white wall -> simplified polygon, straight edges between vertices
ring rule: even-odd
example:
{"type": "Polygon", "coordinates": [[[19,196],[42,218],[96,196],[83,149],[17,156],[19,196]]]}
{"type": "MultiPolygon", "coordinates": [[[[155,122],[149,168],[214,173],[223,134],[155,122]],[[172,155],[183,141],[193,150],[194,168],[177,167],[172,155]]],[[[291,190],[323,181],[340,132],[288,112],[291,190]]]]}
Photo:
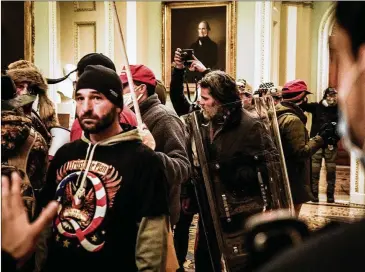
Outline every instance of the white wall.
{"type": "Polygon", "coordinates": [[[253,1],[237,1],[237,47],[236,70],[236,79],[244,78],[252,85],[254,81],[254,77],[255,49],[254,42],[255,44],[255,9],[256,3],[253,1]]]}
{"type": "Polygon", "coordinates": [[[151,1],[149,2],[137,2],[137,14],[140,16],[137,20],[137,31],[138,35],[137,40],[137,45],[138,51],[137,56],[137,60],[140,64],[144,64],[150,68],[155,74],[156,78],[162,79],[162,12],[161,10],[162,6],[161,2],[157,1],[151,1]]]}
{"type": "Polygon", "coordinates": [[[41,69],[42,72],[46,77],[49,76],[50,67],[49,66],[49,54],[46,53],[50,51],[49,44],[49,27],[50,29],[49,20],[49,6],[48,2],[43,2],[35,1],[34,4],[35,31],[35,42],[34,51],[35,59],[34,57],[35,65],[41,69]]]}
{"type": "Polygon", "coordinates": [[[332,2],[313,1],[313,7],[311,20],[311,45],[312,49],[311,56],[311,80],[310,85],[313,95],[308,96],[310,101],[315,101],[317,92],[317,75],[318,71],[317,67],[318,63],[318,41],[319,27],[323,16],[332,3],[332,2]]]}

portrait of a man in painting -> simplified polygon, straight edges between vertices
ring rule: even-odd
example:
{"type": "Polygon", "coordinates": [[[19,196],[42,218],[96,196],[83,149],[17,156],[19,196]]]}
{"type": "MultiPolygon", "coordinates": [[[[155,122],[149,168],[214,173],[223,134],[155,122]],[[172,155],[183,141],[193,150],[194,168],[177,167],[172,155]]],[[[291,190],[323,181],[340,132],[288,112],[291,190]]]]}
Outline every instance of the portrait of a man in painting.
{"type": "MultiPolygon", "coordinates": [[[[229,56],[231,53],[231,43],[235,43],[235,16],[234,3],[227,2],[223,3],[203,2],[195,2],[173,3],[165,2],[165,6],[163,14],[164,19],[163,32],[163,38],[165,45],[163,55],[164,69],[164,78],[168,83],[173,65],[174,52],[177,48],[186,49],[192,49],[196,58],[204,64],[207,68],[223,70],[230,73],[234,65],[234,61],[229,56]]],[[[194,72],[188,71],[187,78],[190,83],[194,82],[194,72]]]]}

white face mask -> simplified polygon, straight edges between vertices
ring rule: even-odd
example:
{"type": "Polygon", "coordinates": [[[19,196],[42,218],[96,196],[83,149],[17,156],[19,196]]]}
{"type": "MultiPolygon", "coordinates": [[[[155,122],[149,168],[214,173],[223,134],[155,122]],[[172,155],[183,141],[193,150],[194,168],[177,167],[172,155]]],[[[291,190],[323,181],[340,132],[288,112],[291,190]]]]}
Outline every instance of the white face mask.
{"type": "MultiPolygon", "coordinates": [[[[132,95],[130,92],[123,95],[123,100],[124,106],[131,108],[133,105],[132,95]]],[[[137,101],[139,101],[139,100],[142,96],[144,94],[140,94],[137,98],[137,101]]]]}

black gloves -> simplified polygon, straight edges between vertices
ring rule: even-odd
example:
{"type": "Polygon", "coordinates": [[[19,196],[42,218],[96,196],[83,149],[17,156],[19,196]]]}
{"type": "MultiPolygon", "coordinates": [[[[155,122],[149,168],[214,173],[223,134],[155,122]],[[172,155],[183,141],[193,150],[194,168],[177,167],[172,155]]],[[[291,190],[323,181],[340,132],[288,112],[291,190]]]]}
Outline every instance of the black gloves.
{"type": "Polygon", "coordinates": [[[337,131],[337,123],[335,122],[331,122],[323,125],[321,127],[319,130],[319,131],[318,135],[322,137],[325,143],[325,145],[330,145],[335,146],[340,139],[340,137],[337,131]]]}

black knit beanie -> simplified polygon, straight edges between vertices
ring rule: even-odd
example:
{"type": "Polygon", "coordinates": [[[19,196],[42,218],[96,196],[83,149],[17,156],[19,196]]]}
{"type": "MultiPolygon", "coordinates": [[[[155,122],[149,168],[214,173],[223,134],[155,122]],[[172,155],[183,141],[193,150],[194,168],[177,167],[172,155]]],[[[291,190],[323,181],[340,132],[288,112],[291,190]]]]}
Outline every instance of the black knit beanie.
{"type": "Polygon", "coordinates": [[[122,84],[120,79],[116,72],[108,68],[101,65],[87,65],[83,73],[77,82],[76,87],[76,92],[81,89],[93,89],[103,94],[114,104],[119,107],[123,107],[122,84]]]}
{"type": "Polygon", "coordinates": [[[81,76],[88,65],[101,65],[105,67],[109,68],[115,71],[116,71],[115,65],[114,64],[111,59],[110,59],[106,56],[100,53],[91,53],[82,57],[77,64],[77,68],[78,76],[81,76]]]}

